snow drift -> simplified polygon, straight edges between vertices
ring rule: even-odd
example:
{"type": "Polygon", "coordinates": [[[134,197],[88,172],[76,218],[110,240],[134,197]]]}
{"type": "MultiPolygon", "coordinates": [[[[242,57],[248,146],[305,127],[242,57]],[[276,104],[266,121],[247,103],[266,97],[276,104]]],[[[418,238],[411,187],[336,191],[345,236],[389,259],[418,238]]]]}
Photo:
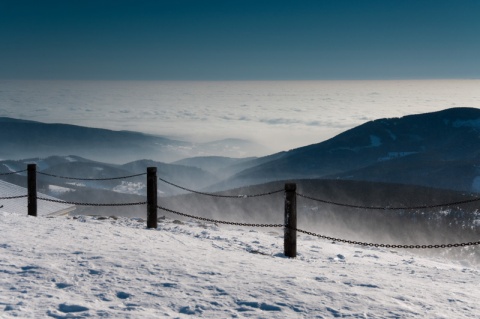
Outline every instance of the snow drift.
{"type": "Polygon", "coordinates": [[[479,314],[480,272],[477,266],[444,260],[419,257],[407,252],[347,245],[323,241],[310,236],[299,235],[297,259],[284,258],[282,229],[259,230],[162,219],[157,230],[145,230],[145,222],[141,219],[80,217],[35,218],[6,213],[0,213],[0,318],[90,318],[318,318],[350,317],[359,318],[471,318],[479,314]]]}

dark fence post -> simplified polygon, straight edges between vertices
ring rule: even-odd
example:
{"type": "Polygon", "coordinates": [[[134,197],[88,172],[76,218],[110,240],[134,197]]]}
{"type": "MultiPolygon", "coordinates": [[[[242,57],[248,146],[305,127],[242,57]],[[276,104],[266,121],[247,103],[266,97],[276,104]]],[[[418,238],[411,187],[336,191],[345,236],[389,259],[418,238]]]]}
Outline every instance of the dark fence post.
{"type": "Polygon", "coordinates": [[[36,174],[36,164],[28,164],[27,167],[28,190],[28,215],[33,216],[37,216],[37,195],[36,174]]]}
{"type": "Polygon", "coordinates": [[[147,228],[157,228],[158,223],[157,218],[157,167],[148,167],[147,170],[147,228]]]}
{"type": "Polygon", "coordinates": [[[297,220],[296,199],[296,183],[286,183],[285,186],[285,219],[284,242],[284,252],[285,256],[293,258],[296,257],[297,252],[296,237],[297,220]]]}

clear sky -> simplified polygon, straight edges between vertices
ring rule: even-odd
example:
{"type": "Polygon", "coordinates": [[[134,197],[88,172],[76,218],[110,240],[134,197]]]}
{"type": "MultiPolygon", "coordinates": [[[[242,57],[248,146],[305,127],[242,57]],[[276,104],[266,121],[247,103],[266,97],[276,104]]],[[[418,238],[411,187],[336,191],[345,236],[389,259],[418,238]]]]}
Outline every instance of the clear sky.
{"type": "Polygon", "coordinates": [[[0,79],[76,79],[109,80],[288,80],[315,79],[404,79],[433,78],[480,78],[480,1],[476,0],[272,0],[131,0],[0,0],[0,79]]]}

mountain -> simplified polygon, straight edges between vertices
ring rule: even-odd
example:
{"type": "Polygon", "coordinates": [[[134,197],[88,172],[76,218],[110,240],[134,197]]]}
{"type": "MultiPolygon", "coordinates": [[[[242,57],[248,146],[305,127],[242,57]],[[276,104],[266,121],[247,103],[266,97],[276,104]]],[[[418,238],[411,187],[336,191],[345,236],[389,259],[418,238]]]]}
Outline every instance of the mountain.
{"type": "Polygon", "coordinates": [[[221,154],[234,157],[244,156],[253,150],[262,149],[259,145],[250,141],[235,139],[227,139],[205,143],[194,143],[170,139],[164,137],[128,131],[117,131],[63,124],[48,124],[39,122],[0,117],[0,158],[7,159],[19,159],[35,157],[46,157],[54,155],[63,155],[71,154],[106,162],[122,163],[146,158],[164,162],[170,162],[184,158],[202,155],[216,155],[221,154]]]}
{"type": "Polygon", "coordinates": [[[258,158],[259,157],[236,158],[216,156],[208,156],[188,158],[177,161],[171,164],[178,164],[200,168],[213,174],[222,179],[228,178],[237,173],[249,168],[280,158],[284,155],[284,152],[280,152],[275,154],[258,158]]]}
{"type": "MultiPolygon", "coordinates": [[[[0,174],[25,170],[28,164],[36,163],[37,167],[37,191],[56,197],[63,200],[86,203],[111,203],[144,202],[146,194],[146,176],[144,175],[119,179],[103,180],[104,179],[142,174],[146,173],[147,167],[157,167],[157,176],[165,180],[174,181],[179,184],[194,189],[200,189],[217,182],[217,178],[210,173],[198,168],[180,165],[169,164],[147,160],[140,160],[121,165],[105,163],[91,160],[76,156],[52,156],[45,158],[34,158],[22,160],[8,160],[0,161],[0,174]],[[69,179],[63,177],[74,177],[69,179]]],[[[111,209],[101,208],[102,213],[106,215],[119,215],[136,216],[144,213],[144,207],[115,207],[111,209]]],[[[1,179],[20,186],[27,187],[26,171],[18,174],[2,175],[1,179]]],[[[159,181],[158,186],[159,195],[166,196],[184,193],[185,191],[159,181]]],[[[84,207],[80,205],[76,210],[76,213],[90,214],[95,211],[98,215],[100,208],[84,207]]]]}
{"type": "MultiPolygon", "coordinates": [[[[437,112],[371,121],[342,133],[324,142],[266,156],[255,158],[249,157],[245,158],[218,156],[211,156],[204,153],[215,150],[242,153],[242,146],[250,145],[234,139],[228,139],[211,143],[196,144],[178,141],[132,132],[113,131],[58,124],[49,124],[0,118],[0,157],[17,159],[19,155],[65,153],[78,155],[84,153],[96,160],[104,157],[113,158],[116,166],[112,164],[107,168],[94,163],[67,162],[55,168],[66,174],[78,170],[80,175],[100,167],[109,173],[123,175],[133,171],[138,172],[138,166],[143,170],[149,165],[158,167],[160,176],[178,185],[203,191],[220,191],[243,186],[279,181],[301,179],[335,179],[368,181],[417,185],[469,192],[480,192],[480,110],[473,108],[453,108],[437,112]],[[157,159],[165,157],[178,160],[169,166],[157,159]],[[125,160],[129,158],[136,158],[133,162],[125,160]],[[138,159],[145,162],[135,164],[138,159]],[[80,165],[86,165],[86,172],[80,165]]],[[[167,195],[175,194],[175,188],[164,184],[162,191],[167,195]]],[[[12,168],[17,164],[10,162],[12,168]]]]}
{"type": "Polygon", "coordinates": [[[196,157],[183,159],[172,163],[172,164],[176,164],[189,166],[201,168],[214,174],[222,174],[231,166],[250,161],[257,158],[253,157],[241,158],[234,158],[218,156],[202,156],[200,157],[196,157]]]}
{"type": "Polygon", "coordinates": [[[438,187],[466,191],[480,191],[480,170],[477,163],[480,158],[480,110],[475,108],[453,108],[437,112],[371,121],[340,134],[324,142],[299,148],[286,152],[279,158],[253,166],[240,172],[223,182],[233,186],[240,186],[279,180],[306,178],[334,178],[391,182],[438,187]]]}

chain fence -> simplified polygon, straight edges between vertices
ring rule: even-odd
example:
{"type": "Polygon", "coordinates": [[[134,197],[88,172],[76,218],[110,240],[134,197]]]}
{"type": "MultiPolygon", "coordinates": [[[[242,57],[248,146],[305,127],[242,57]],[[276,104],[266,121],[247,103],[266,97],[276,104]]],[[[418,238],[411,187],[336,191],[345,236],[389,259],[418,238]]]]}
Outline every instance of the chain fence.
{"type": "Polygon", "coordinates": [[[326,204],[339,206],[351,208],[373,210],[407,210],[426,209],[443,207],[447,207],[476,202],[480,201],[480,198],[474,198],[466,200],[446,203],[440,204],[428,205],[410,206],[400,207],[396,207],[384,206],[386,207],[378,206],[368,206],[348,204],[331,201],[325,200],[320,199],[312,197],[299,193],[297,193],[297,196],[310,200],[320,202],[326,204]]]}
{"type": "MultiPolygon", "coordinates": [[[[393,244],[375,243],[356,241],[332,237],[305,230],[295,227],[291,227],[284,224],[278,224],[234,222],[202,217],[184,213],[160,206],[155,208],[184,217],[216,224],[221,224],[245,227],[282,228],[293,230],[303,234],[312,236],[327,240],[355,245],[399,249],[427,249],[450,248],[473,246],[480,245],[480,241],[448,244],[433,244],[423,245],[393,244]]],[[[476,198],[448,203],[429,205],[424,205],[405,207],[391,207],[369,206],[348,204],[325,200],[305,195],[300,193],[296,193],[297,196],[326,204],[352,208],[382,210],[406,210],[423,209],[443,207],[458,205],[480,201],[480,198],[476,198]]],[[[147,205],[148,201],[121,203],[90,203],[60,200],[42,197],[35,197],[35,199],[50,202],[82,206],[109,207],[147,205]]],[[[161,181],[170,185],[192,193],[214,197],[233,198],[249,198],[265,196],[283,192],[283,189],[263,193],[247,195],[225,195],[212,193],[200,192],[183,187],[167,181],[161,178],[157,178],[161,181]]],[[[37,174],[58,178],[74,180],[115,180],[136,177],[146,175],[146,173],[110,178],[82,178],[62,176],[40,172],[37,174]]],[[[17,196],[10,196],[0,197],[1,200],[25,198],[29,195],[19,195],[17,196]]],[[[20,171],[0,174],[1,175],[8,175],[21,173],[28,170],[22,170],[20,171]]]]}
{"type": "MultiPolygon", "coordinates": [[[[25,198],[29,196],[27,195],[15,195],[13,196],[4,196],[0,197],[0,200],[7,200],[14,199],[25,198]]],[[[22,170],[5,173],[0,173],[0,176],[5,176],[17,174],[22,173],[27,171],[27,169],[22,170]]]]}
{"type": "Polygon", "coordinates": [[[17,174],[22,173],[28,171],[25,169],[23,170],[17,171],[5,173],[0,173],[0,176],[4,176],[17,174]]]}
{"type": "Polygon", "coordinates": [[[238,226],[251,227],[263,227],[267,228],[272,227],[272,228],[279,227],[284,227],[284,225],[282,224],[269,224],[249,223],[245,223],[235,222],[225,221],[207,218],[192,215],[172,210],[164,207],[158,206],[157,207],[158,209],[171,213],[185,217],[214,223],[218,224],[222,224],[238,226]]]}
{"type": "Polygon", "coordinates": [[[127,206],[146,205],[147,203],[146,201],[140,202],[120,203],[86,203],[80,202],[68,201],[58,200],[40,197],[36,198],[43,201],[53,202],[55,203],[68,204],[82,206],[89,206],[106,207],[127,206]]]}
{"type": "Polygon", "coordinates": [[[256,194],[246,195],[225,195],[213,193],[202,192],[186,188],[176,184],[170,182],[161,178],[157,178],[161,181],[165,183],[188,192],[206,196],[216,197],[223,198],[252,198],[266,196],[271,195],[285,191],[282,189],[274,191],[256,194]]]}
{"type": "Polygon", "coordinates": [[[480,241],[476,242],[457,243],[453,244],[419,245],[393,244],[384,244],[364,242],[349,240],[327,236],[304,230],[294,227],[290,227],[284,224],[269,224],[247,223],[225,221],[201,217],[189,214],[183,213],[170,209],[161,206],[157,206],[158,209],[177,215],[198,220],[220,224],[248,227],[278,228],[282,227],[297,231],[304,234],[328,240],[336,242],[340,242],[355,245],[397,249],[430,249],[462,247],[480,245],[480,241]]]}
{"type": "Polygon", "coordinates": [[[475,242],[459,243],[452,244],[422,245],[389,244],[370,243],[366,242],[355,241],[343,239],[327,236],[304,230],[296,228],[288,227],[289,228],[304,234],[336,242],[340,242],[354,245],[367,246],[386,248],[412,249],[424,249],[443,248],[464,247],[469,246],[480,245],[480,241],[475,242]]]}
{"type": "Polygon", "coordinates": [[[115,180],[131,178],[146,175],[146,173],[142,173],[138,174],[123,176],[119,177],[101,178],[81,178],[75,177],[63,176],[45,173],[43,172],[37,172],[37,174],[63,179],[73,180],[90,181],[98,181],[115,180]]]}
{"type": "Polygon", "coordinates": [[[8,196],[0,197],[0,200],[5,200],[14,199],[25,198],[29,196],[27,195],[17,195],[15,196],[8,196]]]}

